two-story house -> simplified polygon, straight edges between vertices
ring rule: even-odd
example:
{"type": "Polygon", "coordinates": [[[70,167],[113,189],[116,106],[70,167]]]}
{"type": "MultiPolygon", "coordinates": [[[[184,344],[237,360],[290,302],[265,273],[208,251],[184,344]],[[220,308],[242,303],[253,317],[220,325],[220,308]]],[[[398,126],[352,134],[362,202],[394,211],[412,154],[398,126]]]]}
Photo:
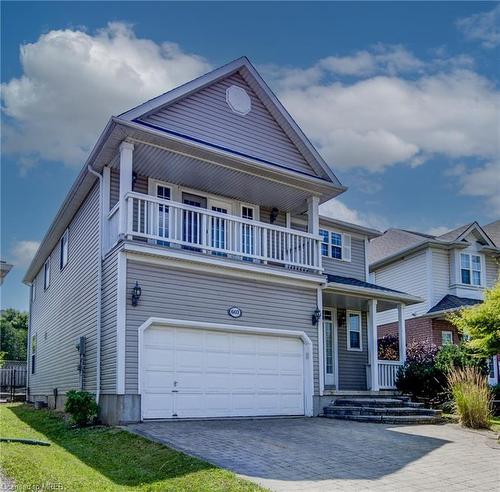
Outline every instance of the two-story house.
{"type": "Polygon", "coordinates": [[[422,301],[419,297],[368,283],[367,244],[378,232],[319,215],[319,205],[346,190],[247,59],[243,57],[109,120],[58,212],[26,274],[25,282],[31,286],[29,345],[29,400],[44,400],[51,406],[61,406],[68,389],[82,389],[95,393],[104,423],[127,422],[153,418],[168,418],[285,415],[316,415],[333,392],[392,388],[398,363],[378,363],[375,313],[394,308],[399,312],[399,330],[404,334],[403,306],[422,301]]]}
{"type": "MultiPolygon", "coordinates": [[[[491,288],[499,281],[500,263],[500,220],[481,227],[477,222],[466,224],[442,235],[436,236],[398,229],[389,229],[382,235],[371,240],[369,252],[371,279],[378,284],[406,291],[423,298],[425,301],[405,308],[407,340],[426,339],[439,346],[448,343],[460,343],[461,336],[455,327],[447,319],[447,315],[464,307],[482,303],[485,288],[491,288]]],[[[397,333],[396,313],[393,309],[377,315],[378,329],[379,336],[397,333]]],[[[498,357],[493,357],[490,366],[490,382],[494,385],[498,380],[498,357]]]]}

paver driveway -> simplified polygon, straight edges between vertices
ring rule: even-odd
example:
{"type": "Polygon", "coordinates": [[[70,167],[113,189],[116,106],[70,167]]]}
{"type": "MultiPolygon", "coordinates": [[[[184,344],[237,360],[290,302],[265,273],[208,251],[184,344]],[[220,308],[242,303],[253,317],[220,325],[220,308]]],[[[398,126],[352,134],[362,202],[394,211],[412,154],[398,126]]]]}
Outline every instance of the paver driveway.
{"type": "Polygon", "coordinates": [[[270,489],[286,491],[297,490],[317,491],[322,490],[405,490],[488,491],[499,490],[500,472],[500,449],[493,433],[467,431],[454,424],[441,425],[397,426],[370,424],[315,418],[290,419],[154,422],[130,425],[129,429],[217,465],[231,470],[270,489]]]}

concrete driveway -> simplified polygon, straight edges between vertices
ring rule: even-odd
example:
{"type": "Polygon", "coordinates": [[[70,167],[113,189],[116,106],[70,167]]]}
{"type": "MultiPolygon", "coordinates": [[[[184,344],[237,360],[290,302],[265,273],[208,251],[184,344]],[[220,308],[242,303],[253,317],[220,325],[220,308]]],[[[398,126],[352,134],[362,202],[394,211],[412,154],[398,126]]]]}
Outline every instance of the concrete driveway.
{"type": "Polygon", "coordinates": [[[285,419],[151,422],[127,426],[130,430],[227,469],[272,490],[289,491],[296,490],[319,491],[341,490],[408,491],[436,490],[459,491],[497,491],[500,478],[500,449],[493,433],[467,431],[454,424],[440,425],[398,426],[359,423],[318,418],[285,419]]]}

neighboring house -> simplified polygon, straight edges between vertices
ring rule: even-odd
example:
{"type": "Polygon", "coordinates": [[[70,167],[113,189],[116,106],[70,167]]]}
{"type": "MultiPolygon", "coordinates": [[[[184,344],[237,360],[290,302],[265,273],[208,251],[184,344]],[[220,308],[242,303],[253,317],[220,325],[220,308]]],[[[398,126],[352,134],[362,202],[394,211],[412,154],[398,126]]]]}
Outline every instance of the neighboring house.
{"type": "Polygon", "coordinates": [[[61,405],[67,390],[79,388],[96,393],[104,422],[126,422],[157,418],[287,415],[317,415],[333,392],[392,388],[398,363],[377,363],[375,312],[398,307],[400,314],[400,330],[404,333],[403,306],[422,301],[419,297],[368,283],[367,244],[378,232],[330,218],[319,218],[318,205],[346,190],[245,57],[110,119],[56,216],[24,278],[31,287],[29,363],[29,399],[61,405]]]}
{"type": "MultiPolygon", "coordinates": [[[[405,308],[407,340],[426,339],[439,346],[448,343],[459,343],[461,338],[456,328],[446,319],[446,315],[467,306],[471,306],[482,302],[485,288],[492,288],[499,281],[500,261],[500,220],[481,227],[477,222],[466,224],[440,236],[436,236],[398,229],[389,229],[382,235],[373,239],[370,244],[369,255],[371,279],[378,284],[405,291],[421,297],[426,301],[405,308]]],[[[397,333],[396,314],[393,309],[377,315],[379,336],[397,333]]],[[[498,358],[494,357],[490,364],[490,380],[492,384],[498,381],[498,358]]]]}
{"type": "Polygon", "coordinates": [[[5,260],[1,259],[0,260],[0,285],[2,285],[5,278],[12,268],[13,264],[8,264],[5,260]]]}

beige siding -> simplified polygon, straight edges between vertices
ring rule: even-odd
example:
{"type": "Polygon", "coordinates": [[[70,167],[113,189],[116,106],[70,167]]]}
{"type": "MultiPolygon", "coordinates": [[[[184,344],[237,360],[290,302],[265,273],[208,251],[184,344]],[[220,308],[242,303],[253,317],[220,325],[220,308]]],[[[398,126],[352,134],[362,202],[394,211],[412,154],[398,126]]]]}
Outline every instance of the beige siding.
{"type": "Polygon", "coordinates": [[[486,279],[486,287],[489,288],[493,287],[499,280],[499,268],[497,263],[493,257],[489,256],[485,256],[486,279]]]}
{"type": "Polygon", "coordinates": [[[137,307],[132,307],[127,295],[126,332],[126,393],[138,393],[138,328],[150,317],[156,317],[220,323],[304,331],[312,341],[314,349],[314,369],[315,391],[318,391],[317,327],[311,325],[311,315],[316,307],[316,289],[280,285],[248,279],[231,278],[220,275],[176,269],[165,266],[153,265],[135,261],[127,261],[127,292],[138,281],[142,289],[142,295],[137,307]],[[242,309],[243,316],[237,320],[228,316],[227,309],[232,306],[237,306],[242,309]]]}
{"type": "Polygon", "coordinates": [[[71,222],[69,228],[69,260],[64,269],[60,270],[59,243],[53,251],[50,258],[51,268],[51,280],[49,288],[44,291],[43,284],[43,267],[35,279],[36,296],[31,308],[31,333],[37,335],[37,344],[35,374],[30,375],[30,391],[32,395],[52,395],[55,387],[62,393],[70,389],[79,389],[79,374],[77,367],[79,359],[75,344],[80,336],[85,336],[87,350],[85,374],[85,390],[95,390],[96,362],[96,334],[98,234],[99,186],[94,186],[71,222]]]}
{"type": "Polygon", "coordinates": [[[430,307],[435,305],[445,296],[449,293],[450,282],[449,273],[450,253],[445,250],[440,250],[432,249],[432,263],[431,267],[432,277],[432,290],[431,288],[432,295],[430,301],[430,307]]]}
{"type": "MultiPolygon", "coordinates": [[[[427,312],[430,307],[428,300],[428,287],[426,250],[423,251],[378,269],[375,273],[374,278],[374,282],[381,286],[401,291],[424,298],[425,302],[405,307],[405,318],[412,317],[414,312],[417,315],[421,315],[427,312]]],[[[377,324],[383,324],[393,322],[397,320],[397,314],[396,309],[377,314],[377,324]]]]}

